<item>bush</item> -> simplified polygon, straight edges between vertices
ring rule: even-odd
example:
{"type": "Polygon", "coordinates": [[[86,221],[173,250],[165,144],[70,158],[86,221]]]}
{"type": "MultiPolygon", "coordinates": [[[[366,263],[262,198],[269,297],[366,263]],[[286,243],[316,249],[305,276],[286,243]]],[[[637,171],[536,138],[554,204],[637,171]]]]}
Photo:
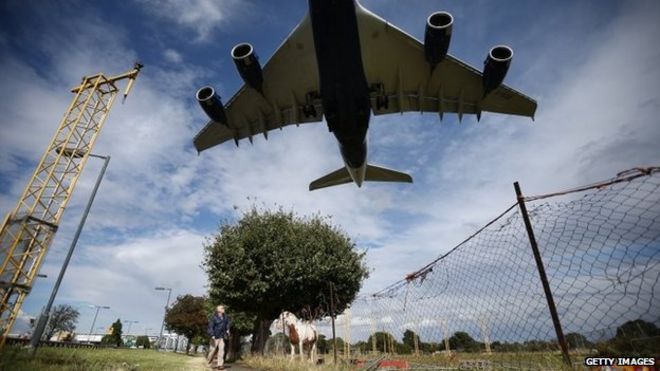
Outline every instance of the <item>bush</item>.
{"type": "Polygon", "coordinates": [[[135,343],[136,347],[140,348],[141,347],[145,349],[150,349],[151,345],[150,341],[148,336],[143,336],[138,336],[135,343]]]}

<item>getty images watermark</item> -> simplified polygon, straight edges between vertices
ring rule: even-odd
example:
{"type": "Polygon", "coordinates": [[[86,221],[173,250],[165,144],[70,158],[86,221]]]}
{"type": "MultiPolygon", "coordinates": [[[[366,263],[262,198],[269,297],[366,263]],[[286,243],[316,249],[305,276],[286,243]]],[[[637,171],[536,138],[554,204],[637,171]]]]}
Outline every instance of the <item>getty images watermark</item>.
{"type": "Polygon", "coordinates": [[[584,360],[584,366],[599,366],[601,370],[633,370],[658,371],[656,358],[652,357],[586,357],[584,360]]]}

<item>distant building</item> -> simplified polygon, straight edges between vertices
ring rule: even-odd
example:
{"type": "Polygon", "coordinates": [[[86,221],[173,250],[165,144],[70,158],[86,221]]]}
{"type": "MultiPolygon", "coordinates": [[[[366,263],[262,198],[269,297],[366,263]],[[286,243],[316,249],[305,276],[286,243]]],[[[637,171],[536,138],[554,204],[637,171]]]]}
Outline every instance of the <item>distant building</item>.
{"type": "Polygon", "coordinates": [[[166,350],[173,350],[185,352],[187,344],[189,340],[185,336],[176,334],[176,333],[171,332],[169,333],[163,333],[163,337],[160,339],[159,348],[166,350]]]}
{"type": "Polygon", "coordinates": [[[93,335],[85,334],[75,334],[73,340],[74,342],[87,343],[94,343],[98,344],[101,343],[101,340],[105,334],[91,334],[93,335]]]}

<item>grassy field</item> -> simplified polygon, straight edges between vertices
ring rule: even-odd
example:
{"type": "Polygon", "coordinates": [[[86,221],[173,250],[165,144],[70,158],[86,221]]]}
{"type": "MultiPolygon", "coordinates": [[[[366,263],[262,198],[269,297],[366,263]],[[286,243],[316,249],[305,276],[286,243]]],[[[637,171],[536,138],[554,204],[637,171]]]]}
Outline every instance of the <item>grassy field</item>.
{"type": "Polygon", "coordinates": [[[159,352],[152,350],[130,349],[77,349],[55,348],[40,348],[35,358],[29,357],[27,350],[14,347],[6,347],[0,354],[0,370],[7,371],[105,371],[177,370],[194,371],[208,370],[203,356],[187,356],[183,354],[167,352],[159,352]]]}
{"type": "MultiPolygon", "coordinates": [[[[242,362],[247,366],[256,370],[273,371],[343,371],[355,371],[356,367],[343,366],[341,365],[335,366],[331,364],[319,365],[314,365],[308,362],[301,362],[299,358],[297,357],[293,360],[287,357],[248,357],[242,362]]],[[[332,358],[325,357],[326,361],[332,362],[332,358]]]]}
{"type": "MultiPolygon", "coordinates": [[[[27,350],[15,347],[6,347],[0,354],[0,371],[57,371],[122,371],[167,370],[198,371],[207,370],[205,359],[200,355],[192,356],[176,353],[134,349],[88,349],[40,348],[35,358],[29,357],[27,350]]],[[[450,358],[440,355],[425,355],[418,357],[407,355],[390,356],[389,358],[407,360],[413,368],[440,367],[451,369],[458,369],[461,363],[470,360],[492,362],[493,369],[510,369],[514,368],[535,369],[539,367],[548,370],[566,370],[558,353],[540,353],[492,354],[460,354],[450,358]]],[[[356,370],[356,366],[350,366],[342,361],[336,367],[332,363],[332,355],[325,355],[323,365],[313,365],[307,362],[301,362],[297,357],[293,361],[286,357],[248,357],[240,364],[230,364],[229,371],[243,371],[248,369],[272,371],[329,371],[333,370],[340,371],[356,370]]],[[[373,355],[351,356],[353,360],[359,359],[363,360],[374,359],[373,355]]],[[[576,354],[572,360],[576,361],[580,359],[576,354]]]]}
{"type": "MultiPolygon", "coordinates": [[[[450,357],[442,355],[423,355],[419,356],[407,355],[388,355],[386,359],[404,360],[408,362],[409,366],[414,369],[461,369],[473,367],[478,368],[478,363],[488,363],[493,370],[528,369],[537,369],[562,371],[571,369],[564,365],[560,354],[548,352],[537,352],[535,353],[495,353],[489,354],[467,353],[460,353],[450,357]]],[[[332,355],[324,355],[324,365],[315,366],[305,362],[300,362],[298,358],[292,361],[285,357],[249,357],[244,361],[246,365],[259,370],[276,371],[326,371],[335,370],[340,371],[357,370],[356,366],[351,366],[345,361],[341,360],[341,354],[337,366],[332,365],[332,355]]],[[[372,355],[352,355],[351,359],[355,361],[359,360],[364,361],[374,360],[381,357],[372,355]]],[[[582,359],[574,356],[574,362],[582,359]]]]}

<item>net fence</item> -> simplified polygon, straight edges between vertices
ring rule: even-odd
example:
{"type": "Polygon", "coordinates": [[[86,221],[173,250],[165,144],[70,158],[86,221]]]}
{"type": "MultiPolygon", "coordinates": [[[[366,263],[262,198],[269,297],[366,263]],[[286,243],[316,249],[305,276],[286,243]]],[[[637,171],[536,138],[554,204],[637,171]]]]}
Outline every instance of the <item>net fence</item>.
{"type": "MultiPolygon", "coordinates": [[[[410,367],[504,368],[508,369],[563,368],[562,353],[520,208],[516,203],[463,242],[416,272],[372,295],[359,297],[335,321],[339,349],[342,358],[355,360],[386,356],[407,359],[410,367]]],[[[629,170],[607,181],[558,193],[524,198],[570,356],[574,366],[582,363],[585,354],[660,355],[660,218],[660,167],[629,170]]],[[[319,331],[329,337],[329,318],[318,323],[319,331]]]]}

